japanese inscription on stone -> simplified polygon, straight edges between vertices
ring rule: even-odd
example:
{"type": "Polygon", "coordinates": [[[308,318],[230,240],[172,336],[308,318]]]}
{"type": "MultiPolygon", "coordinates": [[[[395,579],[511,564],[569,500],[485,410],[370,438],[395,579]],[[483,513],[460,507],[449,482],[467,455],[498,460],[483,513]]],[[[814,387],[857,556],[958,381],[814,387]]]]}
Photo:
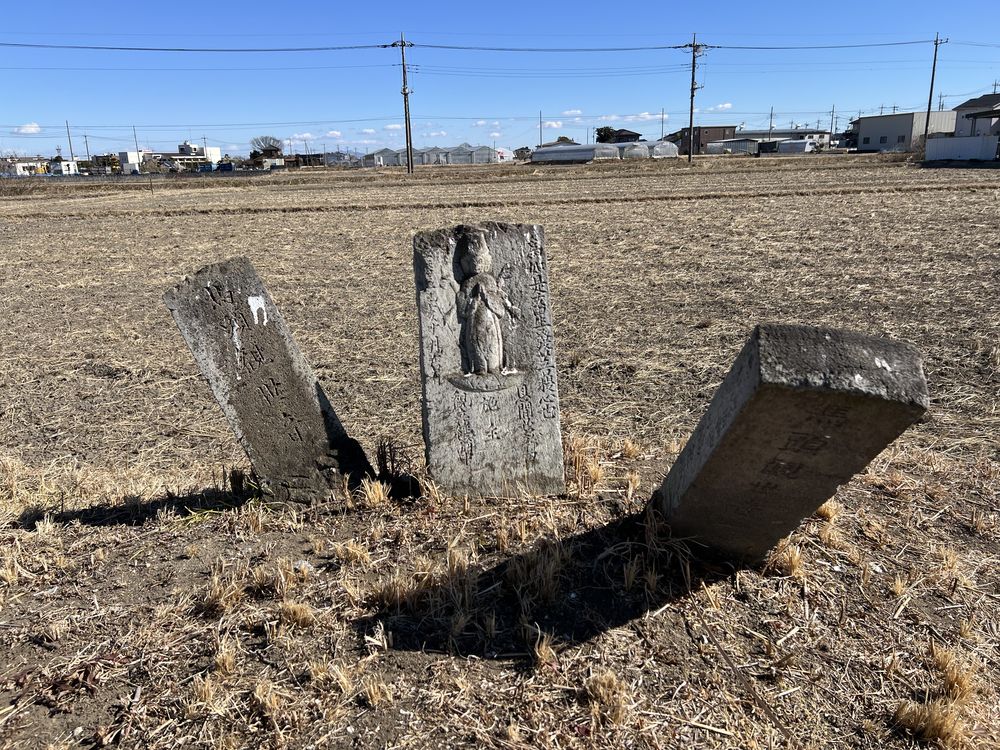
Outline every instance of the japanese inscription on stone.
{"type": "Polygon", "coordinates": [[[204,267],[165,293],[164,300],[266,491],[281,500],[306,501],[326,495],[338,483],[341,472],[358,481],[372,470],[360,445],[347,434],[251,263],[243,257],[204,267]]]}
{"type": "Polygon", "coordinates": [[[755,329],[678,459],[652,500],[671,528],[673,536],[691,537],[728,555],[748,561],[756,561],[830,497],[926,411],[929,401],[919,353],[908,345],[896,341],[837,330],[794,325],[761,325],[755,329]]]}
{"type": "Polygon", "coordinates": [[[547,267],[541,226],[492,223],[421,233],[414,237],[414,263],[420,330],[423,389],[423,426],[428,466],[435,481],[447,491],[500,495],[520,489],[539,494],[553,494],[565,491],[553,336],[549,304],[547,267]]]}

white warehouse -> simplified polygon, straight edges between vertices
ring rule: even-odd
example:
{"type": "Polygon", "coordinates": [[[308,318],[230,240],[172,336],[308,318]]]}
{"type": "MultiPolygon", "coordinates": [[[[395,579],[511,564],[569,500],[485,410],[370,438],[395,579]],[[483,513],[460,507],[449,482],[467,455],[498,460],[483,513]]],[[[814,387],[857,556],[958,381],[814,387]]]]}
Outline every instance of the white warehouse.
{"type": "MultiPolygon", "coordinates": [[[[858,135],[857,148],[859,152],[884,152],[889,151],[902,152],[909,151],[920,142],[923,135],[927,112],[908,112],[865,117],[861,117],[856,121],[858,135]]],[[[956,120],[956,111],[932,111],[928,136],[953,133],[956,120]]]]}

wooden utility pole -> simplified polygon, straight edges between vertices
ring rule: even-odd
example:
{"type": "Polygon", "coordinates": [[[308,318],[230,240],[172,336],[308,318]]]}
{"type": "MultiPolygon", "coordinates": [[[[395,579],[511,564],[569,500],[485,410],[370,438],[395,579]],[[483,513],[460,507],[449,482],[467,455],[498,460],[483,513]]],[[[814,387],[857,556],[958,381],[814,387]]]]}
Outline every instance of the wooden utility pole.
{"type": "Polygon", "coordinates": [[[699,88],[696,82],[696,73],[697,59],[700,49],[696,39],[696,34],[693,34],[692,41],[690,45],[692,53],[691,64],[691,81],[690,96],[688,146],[688,163],[693,162],[694,120],[694,107],[696,90],[699,88]]]}
{"type": "Polygon", "coordinates": [[[400,48],[401,54],[402,78],[402,87],[401,92],[403,97],[406,141],[407,165],[407,173],[411,174],[414,172],[412,138],[409,104],[409,95],[411,92],[408,86],[407,67],[405,57],[405,50],[407,46],[412,47],[413,43],[407,43],[401,31],[400,40],[393,42],[391,46],[400,48]]]}
{"type": "Polygon", "coordinates": [[[948,39],[941,40],[939,34],[940,33],[936,33],[934,43],[934,49],[928,101],[923,138],[923,143],[926,149],[927,138],[929,131],[929,125],[933,96],[936,72],[936,66],[938,54],[938,50],[941,44],[947,43],[948,39]]]}
{"type": "Polygon", "coordinates": [[[769,126],[768,135],[768,141],[772,140],[772,136],[774,124],[774,117],[773,104],[770,108],[769,126]]]}

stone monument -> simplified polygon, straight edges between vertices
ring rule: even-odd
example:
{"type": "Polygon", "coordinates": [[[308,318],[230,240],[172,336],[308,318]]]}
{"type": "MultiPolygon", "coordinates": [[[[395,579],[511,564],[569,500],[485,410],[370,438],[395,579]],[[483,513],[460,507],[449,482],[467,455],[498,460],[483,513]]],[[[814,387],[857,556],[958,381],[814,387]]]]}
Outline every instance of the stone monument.
{"type": "Polygon", "coordinates": [[[164,294],[165,302],[252,465],[265,490],[278,499],[305,502],[328,495],[344,473],[355,483],[373,471],[360,445],[347,434],[317,380],[294,341],[282,317],[249,260],[241,257],[204,267],[164,294]]]}
{"type": "Polygon", "coordinates": [[[924,413],[930,404],[920,354],[907,344],[845,331],[794,325],[760,325],[755,329],[670,472],[651,500],[662,514],[675,537],[690,537],[727,555],[750,563],[761,560],[769,549],[835,493],[838,486],[848,481],[924,413]]]}
{"type": "Polygon", "coordinates": [[[419,318],[423,396],[423,428],[428,468],[435,482],[451,493],[502,494],[523,490],[533,494],[557,494],[565,491],[553,335],[549,304],[547,265],[541,226],[492,223],[419,233],[414,237],[414,265],[419,318]]]}

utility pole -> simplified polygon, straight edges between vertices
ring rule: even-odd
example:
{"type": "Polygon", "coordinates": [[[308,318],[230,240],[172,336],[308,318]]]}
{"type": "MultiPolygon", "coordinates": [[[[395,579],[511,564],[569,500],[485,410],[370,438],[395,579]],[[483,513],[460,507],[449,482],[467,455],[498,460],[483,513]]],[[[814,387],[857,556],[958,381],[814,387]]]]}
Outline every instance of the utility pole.
{"type": "MultiPolygon", "coordinates": [[[[944,93],[940,93],[939,96],[939,105],[938,109],[939,111],[943,111],[944,107],[944,103],[943,101],[944,97],[944,93]]],[[[993,87],[996,88],[996,85],[993,87]]]]}
{"type": "Polygon", "coordinates": [[[407,166],[407,173],[410,174],[414,173],[412,138],[409,105],[409,95],[411,92],[408,86],[407,69],[405,57],[405,48],[409,46],[413,46],[413,43],[407,43],[401,31],[400,40],[393,42],[390,46],[400,48],[401,54],[402,78],[402,87],[401,92],[403,97],[406,140],[407,166]]]}
{"type": "Polygon", "coordinates": [[[84,134],[85,145],[87,156],[88,162],[92,162],[89,146],[88,135],[84,134]]]}
{"type": "MultiPolygon", "coordinates": [[[[141,154],[140,156],[135,126],[132,126],[134,141],[135,148],[136,150],[137,160],[141,159],[141,154]]],[[[137,162],[137,166],[139,166],[140,162],[137,162]]]]}
{"type": "Polygon", "coordinates": [[[936,33],[934,43],[934,49],[928,101],[923,138],[925,149],[929,130],[930,115],[932,104],[936,71],[936,66],[939,46],[944,43],[948,43],[948,39],[941,40],[939,34],[940,33],[936,33]]]}
{"type": "Polygon", "coordinates": [[[690,45],[692,53],[691,64],[691,77],[690,100],[689,116],[688,145],[688,163],[693,162],[694,140],[694,111],[695,95],[698,88],[696,81],[696,76],[697,58],[701,48],[697,43],[696,38],[696,34],[693,34],[692,41],[690,45]]]}
{"type": "Polygon", "coordinates": [[[540,109],[539,114],[539,141],[538,145],[541,146],[543,142],[542,131],[543,127],[542,122],[542,112],[540,109]]]}
{"type": "Polygon", "coordinates": [[[884,105],[880,105],[879,114],[881,117],[884,113],[884,105]]]}
{"type": "Polygon", "coordinates": [[[773,104],[770,109],[769,127],[768,134],[768,141],[772,140],[772,136],[774,124],[774,117],[773,104]]]}
{"type": "Polygon", "coordinates": [[[993,86],[993,94],[997,94],[998,88],[1000,88],[1000,81],[994,81],[993,86]]]}
{"type": "Polygon", "coordinates": [[[74,155],[72,142],[68,120],[66,120],[66,128],[69,145],[71,157],[71,161],[75,161],[75,155],[74,155]]]}
{"type": "Polygon", "coordinates": [[[835,125],[836,109],[834,104],[831,110],[831,121],[830,136],[832,140],[833,135],[836,131],[835,129],[835,125]]]}
{"type": "Polygon", "coordinates": [[[322,165],[324,168],[328,166],[327,159],[327,146],[325,142],[323,144],[323,163],[322,165]]]}

